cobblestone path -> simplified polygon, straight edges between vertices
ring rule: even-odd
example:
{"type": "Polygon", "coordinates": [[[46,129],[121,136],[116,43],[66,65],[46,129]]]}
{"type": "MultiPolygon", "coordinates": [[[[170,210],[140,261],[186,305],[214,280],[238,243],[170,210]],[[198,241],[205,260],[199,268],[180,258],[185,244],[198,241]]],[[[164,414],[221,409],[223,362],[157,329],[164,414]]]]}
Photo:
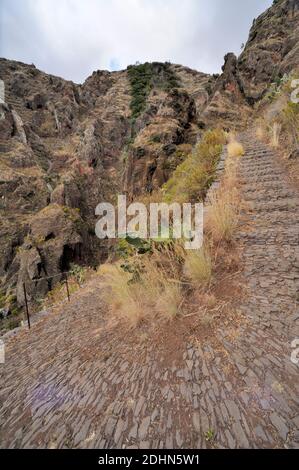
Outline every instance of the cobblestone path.
{"type": "Polygon", "coordinates": [[[124,332],[124,341],[116,341],[112,333],[103,334],[107,313],[102,308],[99,280],[93,279],[65,305],[61,311],[42,318],[34,324],[30,332],[23,330],[6,339],[6,363],[0,366],[0,446],[14,448],[63,447],[120,448],[180,448],[185,447],[248,448],[299,447],[298,367],[290,361],[292,339],[299,338],[298,324],[299,320],[298,302],[299,266],[298,246],[299,228],[299,199],[271,150],[244,134],[242,138],[246,149],[240,168],[244,198],[248,204],[247,218],[240,230],[238,237],[243,249],[244,281],[247,291],[239,306],[247,319],[234,338],[226,328],[217,331],[213,340],[202,345],[187,340],[179,358],[167,359],[163,348],[148,346],[151,342],[129,343],[124,332]]]}

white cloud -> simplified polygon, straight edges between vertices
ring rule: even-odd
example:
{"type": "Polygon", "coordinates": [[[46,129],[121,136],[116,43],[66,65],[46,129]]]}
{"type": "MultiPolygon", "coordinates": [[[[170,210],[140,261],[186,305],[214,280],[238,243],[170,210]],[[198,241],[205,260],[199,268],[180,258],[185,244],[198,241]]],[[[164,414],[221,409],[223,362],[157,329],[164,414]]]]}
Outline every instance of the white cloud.
{"type": "Polygon", "coordinates": [[[225,53],[229,51],[239,53],[241,43],[246,41],[252,20],[272,3],[272,0],[183,0],[34,0],[2,0],[0,8],[0,52],[1,56],[35,64],[38,68],[77,82],[82,82],[93,70],[123,68],[137,61],[167,60],[189,66],[205,72],[219,72],[225,53]]]}

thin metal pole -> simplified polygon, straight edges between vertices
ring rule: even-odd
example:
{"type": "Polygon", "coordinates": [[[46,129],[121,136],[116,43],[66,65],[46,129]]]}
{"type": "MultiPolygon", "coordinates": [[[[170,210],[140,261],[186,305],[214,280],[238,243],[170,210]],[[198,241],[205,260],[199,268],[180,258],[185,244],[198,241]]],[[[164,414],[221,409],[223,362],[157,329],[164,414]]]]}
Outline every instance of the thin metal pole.
{"type": "Polygon", "coordinates": [[[66,288],[67,292],[68,300],[70,303],[70,295],[68,281],[68,277],[66,272],[65,277],[66,288]]]}
{"type": "Polygon", "coordinates": [[[29,331],[31,327],[30,322],[30,318],[28,306],[27,295],[25,283],[23,283],[24,296],[25,302],[26,310],[28,325],[29,331]]]}

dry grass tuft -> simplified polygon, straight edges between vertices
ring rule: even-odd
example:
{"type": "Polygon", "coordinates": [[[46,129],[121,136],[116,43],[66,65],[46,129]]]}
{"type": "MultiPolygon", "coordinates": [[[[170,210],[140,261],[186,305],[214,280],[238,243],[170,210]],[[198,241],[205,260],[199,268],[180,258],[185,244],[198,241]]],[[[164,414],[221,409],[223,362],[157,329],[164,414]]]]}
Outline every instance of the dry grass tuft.
{"type": "Polygon", "coordinates": [[[186,275],[194,282],[203,285],[209,284],[212,278],[212,263],[210,253],[208,247],[203,247],[199,250],[191,250],[186,253],[185,265],[184,267],[186,275]]]}
{"type": "Polygon", "coordinates": [[[180,283],[175,280],[178,278],[177,267],[173,257],[169,249],[166,248],[165,253],[160,253],[156,251],[151,257],[147,257],[142,261],[141,282],[143,285],[143,296],[145,293],[145,299],[144,306],[148,308],[150,312],[154,312],[165,319],[173,318],[179,314],[179,307],[182,301],[182,295],[180,283]]]}
{"type": "Polygon", "coordinates": [[[245,154],[244,149],[244,148],[242,144],[234,140],[232,140],[228,143],[227,148],[229,158],[230,157],[239,157],[245,154]]]}
{"type": "Polygon", "coordinates": [[[182,295],[181,288],[179,283],[175,283],[165,282],[159,298],[156,303],[156,309],[159,315],[166,319],[170,319],[174,318],[178,316],[180,312],[180,307],[182,303],[182,295]]]}
{"type": "Polygon", "coordinates": [[[239,191],[238,187],[239,183],[238,174],[239,159],[244,153],[243,145],[236,141],[234,135],[230,133],[228,147],[228,155],[225,166],[225,172],[221,182],[221,186],[210,195],[207,208],[206,223],[207,228],[213,239],[217,243],[222,241],[229,242],[231,241],[238,225],[240,217],[241,203],[239,191]]]}
{"type": "Polygon", "coordinates": [[[174,280],[164,266],[159,264],[157,256],[155,255],[143,257],[133,276],[132,273],[124,271],[122,267],[118,265],[104,265],[100,271],[104,278],[104,282],[107,288],[104,293],[105,299],[112,309],[113,314],[121,318],[125,318],[133,327],[136,326],[143,320],[151,317],[156,319],[167,320],[175,317],[179,314],[180,306],[182,303],[182,294],[180,282],[174,280]]]}
{"type": "Polygon", "coordinates": [[[222,186],[222,190],[230,191],[238,187],[239,183],[238,172],[239,159],[234,157],[235,158],[227,158],[227,160],[225,164],[225,173],[223,178],[221,188],[222,186]]]}
{"type": "Polygon", "coordinates": [[[256,129],[256,136],[258,139],[259,140],[264,140],[266,136],[266,134],[264,128],[262,126],[258,126],[256,129]]]}
{"type": "Polygon", "coordinates": [[[219,242],[223,241],[230,242],[232,239],[239,222],[240,210],[240,206],[238,192],[235,188],[230,190],[223,187],[211,194],[209,204],[207,211],[207,222],[206,222],[208,230],[211,234],[214,241],[219,242]]]}
{"type": "Polygon", "coordinates": [[[104,277],[104,283],[107,288],[104,292],[104,298],[111,307],[113,312],[117,312],[122,317],[128,320],[131,325],[137,325],[143,316],[142,301],[142,292],[138,285],[131,282],[131,277],[130,273],[126,272],[118,265],[113,265],[107,264],[102,266],[100,272],[104,277]]]}
{"type": "Polygon", "coordinates": [[[274,122],[274,123],[270,128],[270,143],[273,148],[279,148],[281,129],[282,127],[280,123],[276,122],[274,122]]]}

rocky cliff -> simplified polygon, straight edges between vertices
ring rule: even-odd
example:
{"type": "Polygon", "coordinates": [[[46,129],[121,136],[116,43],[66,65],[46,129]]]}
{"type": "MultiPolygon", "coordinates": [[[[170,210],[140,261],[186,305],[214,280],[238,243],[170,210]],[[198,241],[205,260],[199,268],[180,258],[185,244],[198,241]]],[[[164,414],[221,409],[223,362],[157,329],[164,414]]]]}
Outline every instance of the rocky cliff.
{"type": "Polygon", "coordinates": [[[96,265],[107,255],[105,246],[94,235],[94,209],[99,202],[113,200],[116,193],[126,191],[131,198],[143,192],[150,192],[164,183],[184,156],[200,137],[203,128],[220,125],[226,128],[244,126],[251,115],[253,105],[262,98],[271,82],[298,66],[299,20],[298,0],[277,0],[271,8],[254,21],[247,44],[239,58],[230,53],[226,55],[222,74],[211,76],[179,65],[155,63],[131,66],[120,72],[95,71],[81,86],[47,74],[30,65],[4,59],[0,59],[0,76],[5,86],[5,103],[1,104],[0,137],[0,272],[4,303],[17,297],[18,305],[24,304],[22,282],[27,281],[30,299],[42,296],[60,280],[59,275],[53,279],[39,281],[44,277],[51,277],[69,269],[71,263],[96,265]]]}

